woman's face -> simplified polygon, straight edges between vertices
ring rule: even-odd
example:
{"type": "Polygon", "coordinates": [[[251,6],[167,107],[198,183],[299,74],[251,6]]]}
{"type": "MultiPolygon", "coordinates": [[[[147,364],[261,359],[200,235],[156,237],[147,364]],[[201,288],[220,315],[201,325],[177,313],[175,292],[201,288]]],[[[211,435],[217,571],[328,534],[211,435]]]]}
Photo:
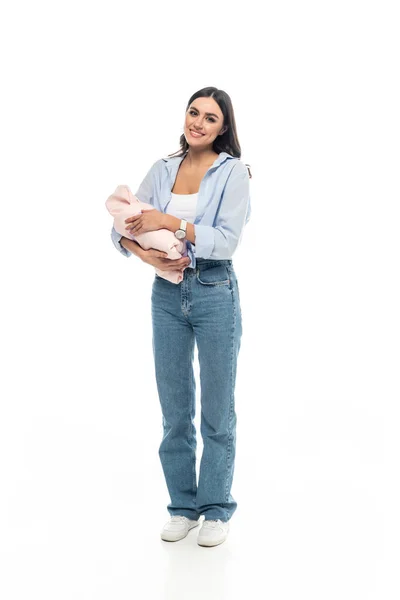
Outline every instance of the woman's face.
{"type": "Polygon", "coordinates": [[[198,97],[190,104],[186,113],[184,128],[184,135],[189,145],[195,148],[210,147],[215,139],[218,135],[224,133],[225,129],[223,126],[223,114],[216,101],[210,97],[198,97]],[[197,136],[192,134],[192,132],[197,132],[202,135],[197,136]]]}

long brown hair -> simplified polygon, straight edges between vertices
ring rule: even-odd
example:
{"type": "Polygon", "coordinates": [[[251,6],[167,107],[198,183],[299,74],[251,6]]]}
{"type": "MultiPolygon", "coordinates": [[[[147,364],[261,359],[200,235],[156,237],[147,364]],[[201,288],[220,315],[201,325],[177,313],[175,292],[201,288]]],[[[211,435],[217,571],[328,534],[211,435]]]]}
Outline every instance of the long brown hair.
{"type": "MultiPolygon", "coordinates": [[[[215,87],[206,87],[192,94],[186,106],[186,112],[193,101],[199,97],[211,97],[216,101],[220,108],[224,118],[224,125],[228,129],[221,135],[217,136],[213,143],[213,150],[217,153],[225,152],[237,158],[241,159],[241,149],[238,138],[234,113],[231,98],[226,92],[215,87]]],[[[180,150],[167,156],[182,156],[189,150],[189,145],[183,132],[180,138],[180,150]]],[[[250,169],[250,165],[246,164],[249,174],[249,178],[253,178],[250,169]]]]}

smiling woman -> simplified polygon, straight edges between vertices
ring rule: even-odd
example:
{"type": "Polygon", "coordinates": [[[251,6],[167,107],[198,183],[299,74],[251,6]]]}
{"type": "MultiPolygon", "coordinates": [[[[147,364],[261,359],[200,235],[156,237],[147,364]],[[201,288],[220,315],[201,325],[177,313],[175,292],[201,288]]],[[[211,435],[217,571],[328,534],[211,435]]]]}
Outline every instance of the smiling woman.
{"type": "MultiPolygon", "coordinates": [[[[159,454],[170,498],[167,508],[171,518],[160,533],[163,540],[176,541],[185,537],[190,529],[197,526],[201,514],[205,519],[197,540],[199,545],[210,546],[222,543],[227,537],[230,520],[238,504],[231,494],[235,458],[236,438],[235,388],[237,363],[242,333],[242,323],[238,281],[231,259],[241,240],[251,213],[249,179],[251,175],[242,161],[231,99],[227,93],[214,87],[200,89],[190,98],[186,109],[179,151],[154,162],[135,194],[140,201],[153,205],[154,209],[126,219],[127,230],[136,235],[163,227],[185,241],[190,264],[183,271],[183,278],[177,285],[158,275],[153,280],[151,300],[153,352],[158,393],[162,412],[163,433],[159,454]],[[196,484],[196,433],[193,423],[196,396],[193,363],[195,342],[197,346],[201,377],[201,430],[203,446],[199,477],[196,484]]],[[[116,248],[126,256],[130,256],[131,241],[113,231],[112,238],[116,248]]],[[[161,269],[175,261],[153,256],[149,250],[141,253],[141,259],[161,269]]]]}
{"type": "Polygon", "coordinates": [[[207,153],[216,154],[213,150],[213,144],[217,136],[222,136],[228,129],[227,125],[224,125],[224,115],[218,103],[211,97],[197,97],[187,109],[184,127],[184,135],[192,139],[201,141],[202,142],[189,150],[189,164],[199,164],[203,163],[207,153]]]}

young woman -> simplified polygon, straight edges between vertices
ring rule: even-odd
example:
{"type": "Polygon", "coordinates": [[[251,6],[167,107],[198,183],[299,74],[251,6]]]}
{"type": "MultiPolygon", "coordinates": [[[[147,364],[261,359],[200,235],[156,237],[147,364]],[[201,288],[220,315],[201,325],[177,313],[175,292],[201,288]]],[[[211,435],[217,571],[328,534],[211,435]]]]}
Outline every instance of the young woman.
{"type": "Polygon", "coordinates": [[[188,104],[178,153],[158,160],[153,164],[135,195],[143,202],[151,203],[156,209],[126,219],[126,229],[134,235],[166,227],[187,244],[187,256],[177,260],[166,259],[164,253],[151,249],[146,251],[133,241],[120,235],[113,228],[111,234],[114,245],[124,256],[137,255],[145,262],[162,270],[174,269],[183,271],[183,280],[177,285],[155,274],[152,290],[152,308],[153,344],[156,379],[162,414],[163,434],[159,454],[171,502],[166,506],[171,518],[161,531],[161,539],[168,541],[176,541],[185,537],[190,529],[198,525],[200,516],[205,515],[197,540],[199,545],[212,546],[222,543],[227,537],[230,519],[238,506],[230,492],[233,478],[236,442],[235,384],[237,361],[242,336],[242,323],[238,283],[231,258],[241,239],[244,227],[250,217],[249,169],[240,159],[241,154],[231,100],[227,93],[214,87],[206,87],[192,95],[188,104]],[[201,395],[201,433],[204,445],[197,485],[196,474],[195,384],[193,368],[195,340],[197,345],[200,371],[201,395]]]}

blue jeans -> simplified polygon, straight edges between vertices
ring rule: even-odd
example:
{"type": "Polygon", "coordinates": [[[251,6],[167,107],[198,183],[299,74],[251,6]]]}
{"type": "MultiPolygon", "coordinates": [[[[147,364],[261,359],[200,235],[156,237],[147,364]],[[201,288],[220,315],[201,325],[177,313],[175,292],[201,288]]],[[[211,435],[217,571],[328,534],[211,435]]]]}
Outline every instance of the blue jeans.
{"type": "Polygon", "coordinates": [[[235,385],[237,362],[242,332],[242,322],[238,283],[231,260],[213,260],[197,258],[195,269],[185,268],[183,282],[175,284],[155,274],[151,297],[152,307],[153,346],[156,380],[162,415],[163,437],[158,451],[171,501],[166,508],[170,515],[182,515],[196,520],[202,515],[207,519],[229,520],[238,506],[230,492],[233,478],[236,443],[235,385]],[[197,344],[200,373],[201,395],[201,431],[203,446],[198,485],[196,481],[196,430],[193,420],[195,416],[195,381],[193,367],[195,339],[197,344]]]}

